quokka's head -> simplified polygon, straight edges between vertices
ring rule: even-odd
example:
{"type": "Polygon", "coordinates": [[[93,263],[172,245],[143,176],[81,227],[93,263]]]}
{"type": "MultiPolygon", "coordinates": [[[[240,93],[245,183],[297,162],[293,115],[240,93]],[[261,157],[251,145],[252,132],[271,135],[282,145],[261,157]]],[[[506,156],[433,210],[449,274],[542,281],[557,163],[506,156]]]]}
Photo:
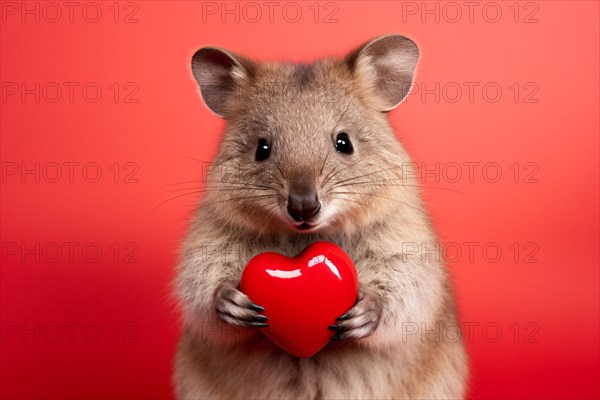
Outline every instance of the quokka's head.
{"type": "Polygon", "coordinates": [[[310,64],[278,62],[256,62],[218,47],[203,47],[192,57],[192,72],[199,85],[203,100],[212,111],[226,120],[227,124],[220,149],[211,169],[204,206],[228,221],[255,231],[321,232],[331,230],[352,230],[365,225],[373,215],[389,209],[395,204],[394,198],[402,195],[402,165],[407,159],[388,122],[386,113],[396,107],[408,95],[419,56],[417,45],[405,36],[392,34],[379,37],[364,44],[342,58],[320,60],[310,64]]]}

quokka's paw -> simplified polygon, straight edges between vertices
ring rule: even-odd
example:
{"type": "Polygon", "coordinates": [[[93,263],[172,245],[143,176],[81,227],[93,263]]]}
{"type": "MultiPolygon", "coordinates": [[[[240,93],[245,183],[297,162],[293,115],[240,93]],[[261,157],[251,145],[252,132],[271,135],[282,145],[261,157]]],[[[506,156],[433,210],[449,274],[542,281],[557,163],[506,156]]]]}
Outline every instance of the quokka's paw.
{"type": "Polygon", "coordinates": [[[258,328],[267,327],[267,317],[259,313],[265,309],[251,301],[248,296],[238,290],[233,283],[225,283],[218,288],[215,293],[214,305],[218,316],[221,320],[229,324],[241,327],[254,328],[258,328]]]}
{"type": "Polygon", "coordinates": [[[382,306],[379,300],[375,295],[367,294],[363,294],[359,299],[356,305],[343,315],[337,318],[336,323],[328,327],[336,332],[331,340],[359,339],[369,336],[374,333],[380,322],[382,313],[382,306]]]}

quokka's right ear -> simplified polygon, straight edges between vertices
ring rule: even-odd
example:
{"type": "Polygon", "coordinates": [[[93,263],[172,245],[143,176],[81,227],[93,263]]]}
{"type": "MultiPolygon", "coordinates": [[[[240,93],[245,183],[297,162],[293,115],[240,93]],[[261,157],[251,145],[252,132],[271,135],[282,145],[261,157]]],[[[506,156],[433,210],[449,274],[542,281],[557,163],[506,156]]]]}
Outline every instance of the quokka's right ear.
{"type": "Polygon", "coordinates": [[[208,108],[216,114],[222,117],[226,117],[226,105],[231,96],[235,93],[236,89],[252,78],[255,72],[256,64],[245,58],[234,55],[228,51],[217,47],[203,47],[193,55],[191,64],[192,72],[200,88],[202,97],[208,108]]]}

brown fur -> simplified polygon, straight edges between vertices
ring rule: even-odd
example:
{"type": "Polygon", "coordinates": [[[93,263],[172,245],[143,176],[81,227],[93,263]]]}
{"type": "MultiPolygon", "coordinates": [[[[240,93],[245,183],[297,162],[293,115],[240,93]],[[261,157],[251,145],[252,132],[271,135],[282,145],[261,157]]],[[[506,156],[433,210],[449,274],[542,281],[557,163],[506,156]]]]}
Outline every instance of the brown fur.
{"type": "MultiPolygon", "coordinates": [[[[403,254],[402,242],[426,244],[432,249],[436,240],[420,198],[417,182],[401,173],[410,160],[391,129],[385,112],[397,105],[406,95],[419,52],[413,42],[399,35],[388,35],[366,43],[343,59],[325,59],[306,66],[287,63],[257,63],[217,48],[206,48],[195,54],[193,68],[207,106],[227,120],[227,127],[206,190],[206,194],[194,218],[184,244],[176,284],[184,318],[184,328],[175,362],[175,386],[178,399],[225,398],[464,398],[467,364],[462,342],[420,335],[403,336],[403,324],[415,323],[431,329],[456,322],[453,299],[445,270],[436,257],[403,254]],[[328,240],[344,248],[354,261],[359,275],[361,299],[354,315],[370,322],[363,327],[351,325],[343,341],[332,342],[310,359],[298,359],[277,348],[256,329],[229,325],[217,316],[215,299],[225,286],[232,293],[248,260],[262,251],[276,251],[291,257],[315,240],[328,240]],[[322,206],[317,229],[300,233],[286,221],[287,187],[299,175],[314,180],[322,206]],[[333,146],[336,132],[346,131],[355,146],[354,154],[338,154],[333,146]],[[253,158],[258,139],[267,137],[272,147],[270,159],[257,163],[253,158]],[[367,309],[367,304],[377,304],[376,309],[367,309]]],[[[240,306],[231,306],[232,314],[258,315],[247,308],[251,299],[239,297],[240,306]]]]}

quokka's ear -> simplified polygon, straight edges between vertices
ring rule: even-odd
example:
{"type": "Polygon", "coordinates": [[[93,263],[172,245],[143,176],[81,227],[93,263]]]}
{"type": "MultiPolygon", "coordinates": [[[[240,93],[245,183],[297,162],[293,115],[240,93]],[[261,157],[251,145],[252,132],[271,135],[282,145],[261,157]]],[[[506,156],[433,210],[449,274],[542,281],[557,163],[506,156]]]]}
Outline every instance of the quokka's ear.
{"type": "Polygon", "coordinates": [[[234,94],[237,87],[242,85],[253,77],[256,68],[256,64],[245,58],[235,55],[228,51],[217,47],[203,47],[193,55],[191,64],[192,72],[200,88],[202,97],[208,108],[216,114],[222,117],[226,117],[226,104],[229,98],[234,94]]]}
{"type": "Polygon", "coordinates": [[[407,96],[412,84],[416,65],[419,58],[419,51],[417,45],[409,38],[396,34],[389,34],[374,39],[364,44],[346,56],[345,60],[353,73],[354,79],[358,80],[360,85],[366,88],[377,98],[380,110],[384,112],[392,110],[407,96]]]}

